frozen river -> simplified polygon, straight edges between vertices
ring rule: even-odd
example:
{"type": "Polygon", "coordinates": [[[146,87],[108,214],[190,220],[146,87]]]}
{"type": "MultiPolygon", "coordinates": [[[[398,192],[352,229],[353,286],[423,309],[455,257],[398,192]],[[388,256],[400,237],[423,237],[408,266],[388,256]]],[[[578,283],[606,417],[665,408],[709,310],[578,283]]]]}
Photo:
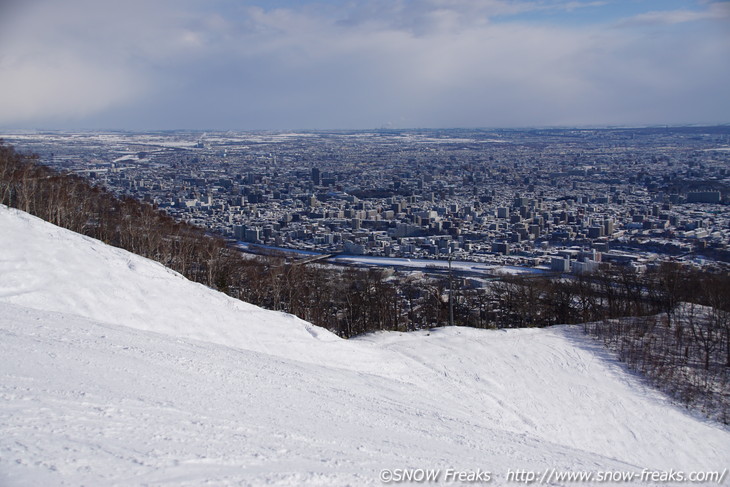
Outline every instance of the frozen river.
{"type": "MultiPolygon", "coordinates": [[[[369,267],[373,266],[395,268],[407,268],[429,272],[449,271],[449,260],[415,259],[357,255],[337,254],[322,261],[336,264],[369,267]]],[[[492,263],[482,263],[457,260],[452,260],[451,264],[453,271],[460,273],[471,273],[495,275],[511,275],[545,273],[548,269],[504,265],[492,263]]],[[[290,254],[298,254],[304,256],[328,255],[320,252],[284,248],[238,242],[237,245],[242,251],[258,253],[262,250],[267,250],[290,254]]]]}

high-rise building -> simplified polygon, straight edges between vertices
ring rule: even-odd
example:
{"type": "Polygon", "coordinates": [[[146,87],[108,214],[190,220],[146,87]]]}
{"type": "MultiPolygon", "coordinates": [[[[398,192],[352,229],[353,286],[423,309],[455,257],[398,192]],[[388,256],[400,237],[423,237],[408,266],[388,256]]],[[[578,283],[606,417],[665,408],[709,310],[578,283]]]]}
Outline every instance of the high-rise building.
{"type": "Polygon", "coordinates": [[[551,270],[558,272],[570,272],[570,258],[554,257],[551,260],[551,270]]]}

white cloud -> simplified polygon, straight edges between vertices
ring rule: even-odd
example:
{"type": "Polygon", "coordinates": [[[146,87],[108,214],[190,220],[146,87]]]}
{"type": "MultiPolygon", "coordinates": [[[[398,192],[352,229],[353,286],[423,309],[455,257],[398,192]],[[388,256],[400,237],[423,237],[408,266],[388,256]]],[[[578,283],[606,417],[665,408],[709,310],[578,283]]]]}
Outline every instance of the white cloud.
{"type": "Polygon", "coordinates": [[[173,32],[157,23],[164,15],[148,15],[149,9],[137,9],[142,2],[134,1],[121,8],[122,2],[97,2],[86,0],[74,0],[69,2],[35,1],[16,9],[16,19],[6,24],[0,38],[0,123],[8,124],[36,121],[80,119],[95,113],[131,102],[146,91],[154,80],[144,66],[168,59],[170,55],[189,47],[184,30],[173,32]]]}
{"type": "Polygon", "coordinates": [[[680,9],[670,10],[661,10],[645,12],[623,20],[618,23],[619,26],[665,25],[672,25],[703,20],[717,20],[721,21],[730,19],[730,2],[726,1],[713,2],[704,1],[705,8],[701,10],[680,9]]]}
{"type": "Polygon", "coordinates": [[[42,60],[34,59],[29,62],[18,60],[6,60],[0,63],[0,108],[0,124],[24,123],[36,120],[48,120],[55,119],[63,121],[82,118],[119,104],[132,101],[140,93],[142,88],[137,80],[130,78],[126,71],[112,68],[105,69],[89,65],[81,60],[67,56],[55,57],[42,60]]]}
{"type": "MultiPolygon", "coordinates": [[[[670,25],[693,17],[682,11],[644,14],[642,22],[670,24],[661,31],[643,32],[637,22],[631,30],[609,26],[574,27],[496,20],[500,16],[541,9],[564,10],[594,6],[604,2],[512,2],[497,0],[426,0],[418,2],[379,0],[314,9],[309,7],[269,9],[196,0],[147,2],[142,0],[123,2],[69,0],[62,2],[45,1],[21,14],[0,45],[0,123],[93,117],[110,127],[120,120],[127,126],[249,128],[295,127],[308,128],[377,126],[388,121],[414,126],[519,125],[603,123],[680,122],[703,118],[721,121],[730,111],[730,101],[722,82],[730,82],[730,41],[721,32],[706,28],[677,34],[670,25]]],[[[710,3],[701,18],[717,18],[724,10],[710,3]]]]}
{"type": "Polygon", "coordinates": [[[638,25],[651,24],[670,25],[712,18],[714,17],[713,13],[709,11],[676,10],[670,11],[653,11],[640,14],[620,22],[619,25],[638,25]]]}

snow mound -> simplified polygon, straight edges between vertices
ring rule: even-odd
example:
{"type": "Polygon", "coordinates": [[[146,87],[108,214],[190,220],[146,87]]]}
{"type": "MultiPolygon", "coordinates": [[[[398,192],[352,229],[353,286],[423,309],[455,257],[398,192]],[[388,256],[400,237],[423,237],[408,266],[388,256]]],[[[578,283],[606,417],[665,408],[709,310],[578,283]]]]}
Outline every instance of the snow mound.
{"type": "Polygon", "coordinates": [[[37,309],[72,314],[102,323],[121,325],[183,338],[198,340],[304,360],[310,355],[310,342],[317,342],[321,345],[343,341],[333,333],[288,314],[266,310],[230,297],[194,282],[156,262],[55,226],[23,212],[0,206],[0,276],[0,300],[37,309]]]}
{"type": "MultiPolygon", "coordinates": [[[[721,471],[727,467],[730,432],[682,410],[648,388],[576,328],[494,331],[454,328],[412,333],[379,333],[346,341],[289,315],[263,310],[216,293],[148,260],[58,228],[20,212],[0,206],[0,410],[0,486],[57,485],[380,485],[381,469],[415,468],[441,469],[441,483],[448,468],[465,472],[490,471],[495,485],[509,484],[508,471],[561,472],[721,471]]],[[[651,485],[638,479],[624,485],[651,485]]]]}

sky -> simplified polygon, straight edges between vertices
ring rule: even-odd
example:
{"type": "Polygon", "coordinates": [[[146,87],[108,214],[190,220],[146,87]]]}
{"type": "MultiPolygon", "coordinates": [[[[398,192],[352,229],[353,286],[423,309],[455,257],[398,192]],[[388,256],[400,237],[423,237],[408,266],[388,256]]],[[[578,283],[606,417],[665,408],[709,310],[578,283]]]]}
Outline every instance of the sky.
{"type": "Polygon", "coordinates": [[[189,129],[248,130],[579,126],[729,123],[730,119],[730,0],[253,0],[0,0],[0,129],[124,129],[128,130],[189,129]]]}

